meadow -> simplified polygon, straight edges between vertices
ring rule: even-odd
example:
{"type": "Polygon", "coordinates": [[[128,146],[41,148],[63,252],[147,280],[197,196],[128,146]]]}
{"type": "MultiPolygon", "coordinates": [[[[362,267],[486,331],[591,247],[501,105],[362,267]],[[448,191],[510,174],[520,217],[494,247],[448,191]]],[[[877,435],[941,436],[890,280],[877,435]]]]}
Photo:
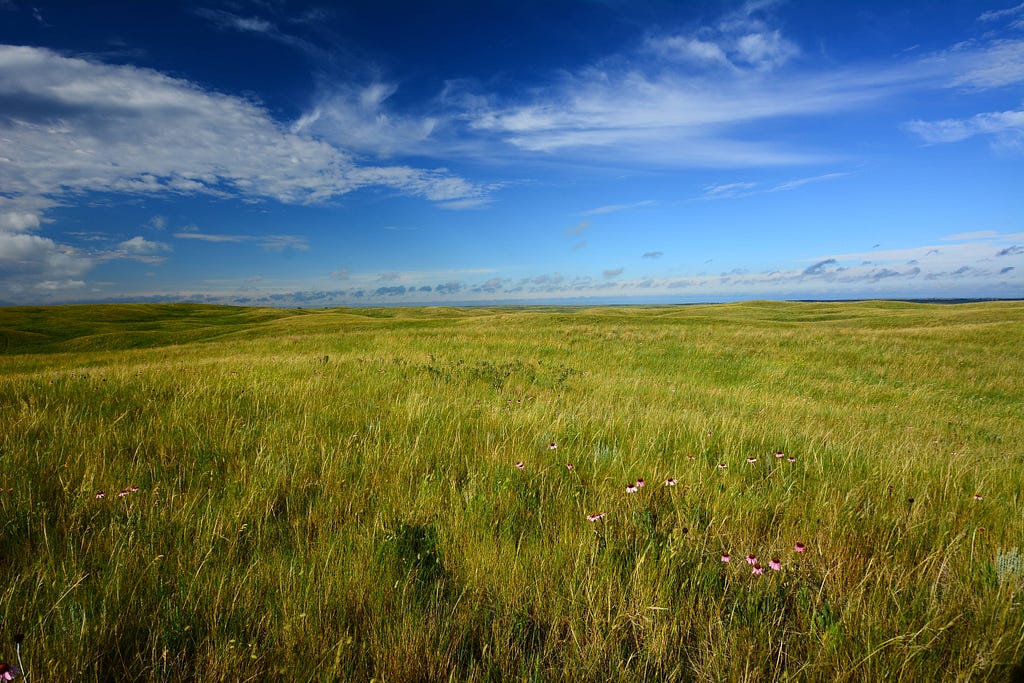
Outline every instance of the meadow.
{"type": "Polygon", "coordinates": [[[1004,681],[1024,658],[1024,302],[935,305],[888,302],[812,303],[750,302],[715,306],[567,308],[432,308],[281,310],[184,305],[139,305],[0,308],[0,661],[17,664],[13,634],[21,634],[20,659],[33,681],[1004,681]]]}

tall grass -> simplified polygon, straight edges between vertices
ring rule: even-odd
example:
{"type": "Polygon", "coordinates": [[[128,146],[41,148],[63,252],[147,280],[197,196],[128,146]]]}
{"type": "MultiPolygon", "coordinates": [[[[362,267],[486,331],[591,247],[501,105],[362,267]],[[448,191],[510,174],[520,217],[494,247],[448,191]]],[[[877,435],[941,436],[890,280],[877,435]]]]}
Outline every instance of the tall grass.
{"type": "MultiPolygon", "coordinates": [[[[1024,518],[1021,513],[1024,488],[1024,304],[1008,303],[937,306],[892,303],[800,304],[755,302],[706,308],[414,309],[287,311],[178,306],[0,309],[0,547],[0,617],[4,631],[25,633],[21,656],[33,680],[325,680],[433,681],[550,680],[1003,680],[1024,656],[1024,518]],[[746,554],[756,554],[765,574],[752,575],[746,554]],[[632,495],[624,488],[640,477],[648,484],[632,495]]],[[[0,660],[12,661],[14,644],[0,633],[0,660]]]]}

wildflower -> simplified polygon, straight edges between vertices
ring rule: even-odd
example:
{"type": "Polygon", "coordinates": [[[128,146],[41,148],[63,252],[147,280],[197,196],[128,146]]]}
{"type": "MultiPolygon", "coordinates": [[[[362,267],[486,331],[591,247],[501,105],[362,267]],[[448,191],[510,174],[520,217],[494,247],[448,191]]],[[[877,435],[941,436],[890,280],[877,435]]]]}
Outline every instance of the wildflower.
{"type": "Polygon", "coordinates": [[[557,448],[557,444],[554,442],[553,442],[549,445],[549,449],[552,450],[556,450],[557,448]]]}
{"type": "Polygon", "coordinates": [[[13,680],[21,673],[20,669],[12,665],[5,663],[0,663],[0,680],[9,681],[13,680]]]}
{"type": "Polygon", "coordinates": [[[627,494],[633,494],[637,492],[638,491],[638,487],[634,484],[628,484],[625,489],[627,494]]]}
{"type": "Polygon", "coordinates": [[[132,493],[137,492],[140,490],[138,486],[132,486],[127,489],[127,490],[132,493]]]}
{"type": "Polygon", "coordinates": [[[692,461],[695,460],[695,456],[691,455],[687,455],[686,457],[688,461],[692,461]]]}
{"type": "Polygon", "coordinates": [[[524,470],[525,469],[525,465],[523,461],[518,461],[515,463],[515,467],[520,470],[524,470]]]}
{"type": "Polygon", "coordinates": [[[566,466],[567,470],[570,471],[574,470],[575,468],[574,464],[570,463],[567,463],[566,466]]]}
{"type": "Polygon", "coordinates": [[[793,463],[797,460],[795,456],[790,456],[786,458],[788,462],[793,463]]]}
{"type": "Polygon", "coordinates": [[[777,458],[781,458],[785,457],[785,453],[781,451],[777,451],[775,454],[776,459],[777,458]]]}
{"type": "Polygon", "coordinates": [[[973,496],[973,499],[979,501],[983,500],[983,496],[979,493],[975,493],[973,496]]]}
{"type": "Polygon", "coordinates": [[[103,491],[98,491],[95,496],[96,499],[102,499],[106,497],[106,493],[103,491]]]}
{"type": "Polygon", "coordinates": [[[806,549],[805,544],[801,542],[797,542],[794,546],[794,550],[799,553],[803,553],[806,549]]]}
{"type": "Polygon", "coordinates": [[[718,468],[723,469],[727,468],[727,464],[725,463],[719,463],[718,466],[718,468]]]}
{"type": "Polygon", "coordinates": [[[721,556],[721,560],[723,563],[727,563],[731,562],[731,557],[729,553],[725,552],[723,552],[721,556]]]}
{"type": "Polygon", "coordinates": [[[747,563],[751,565],[756,565],[758,561],[758,558],[753,554],[747,554],[746,559],[747,563]]]}
{"type": "Polygon", "coordinates": [[[639,477],[636,481],[635,485],[638,489],[642,488],[646,485],[644,479],[640,478],[639,477]]]}
{"type": "Polygon", "coordinates": [[[757,458],[755,457],[749,457],[745,460],[749,463],[755,463],[757,460],[757,458]]]}
{"type": "Polygon", "coordinates": [[[754,563],[752,567],[752,575],[760,575],[764,573],[764,568],[758,563],[754,563]]]}
{"type": "Polygon", "coordinates": [[[119,498],[122,498],[128,495],[131,492],[127,489],[123,489],[117,494],[119,498]]]}
{"type": "Polygon", "coordinates": [[[667,486],[676,486],[678,482],[673,477],[669,477],[665,480],[664,485],[667,486]]]}
{"type": "Polygon", "coordinates": [[[606,516],[606,512],[602,512],[598,513],[587,515],[586,519],[590,522],[595,522],[602,519],[606,516]]]}
{"type": "Polygon", "coordinates": [[[769,568],[774,571],[781,571],[781,562],[779,558],[772,558],[769,563],[769,568]]]}

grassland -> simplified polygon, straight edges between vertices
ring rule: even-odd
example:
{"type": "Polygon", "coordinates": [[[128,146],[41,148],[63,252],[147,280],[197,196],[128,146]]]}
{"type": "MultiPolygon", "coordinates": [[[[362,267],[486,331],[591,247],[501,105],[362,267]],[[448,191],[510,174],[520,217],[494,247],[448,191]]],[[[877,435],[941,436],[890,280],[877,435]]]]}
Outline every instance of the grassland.
{"type": "Polygon", "coordinates": [[[753,303],[676,308],[388,309],[293,311],[185,306],[93,306],[0,310],[0,662],[15,659],[11,634],[21,632],[23,663],[34,681],[368,681],[1007,680],[1024,646],[1024,303],[943,306],[876,302],[829,304],[753,303]],[[754,575],[745,555],[755,554],[765,573],[754,575]],[[640,477],[648,484],[631,495],[625,488],[640,477]]]}

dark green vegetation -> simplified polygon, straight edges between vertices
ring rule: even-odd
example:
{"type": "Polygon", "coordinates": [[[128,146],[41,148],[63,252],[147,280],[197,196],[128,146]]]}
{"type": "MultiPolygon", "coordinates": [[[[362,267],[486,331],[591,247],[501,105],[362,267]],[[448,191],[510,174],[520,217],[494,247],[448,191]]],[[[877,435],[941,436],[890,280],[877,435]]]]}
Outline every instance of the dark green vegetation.
{"type": "Polygon", "coordinates": [[[754,303],[679,308],[276,310],[172,305],[0,309],[0,556],[0,662],[14,658],[10,634],[24,632],[23,657],[33,680],[377,680],[381,681],[498,680],[1005,680],[1012,665],[1024,659],[1024,344],[1024,304],[1009,302],[947,306],[895,303],[794,304],[754,303]],[[746,554],[756,554],[765,574],[753,575],[746,554]],[[648,484],[631,495],[625,488],[640,477],[648,484]]]}

